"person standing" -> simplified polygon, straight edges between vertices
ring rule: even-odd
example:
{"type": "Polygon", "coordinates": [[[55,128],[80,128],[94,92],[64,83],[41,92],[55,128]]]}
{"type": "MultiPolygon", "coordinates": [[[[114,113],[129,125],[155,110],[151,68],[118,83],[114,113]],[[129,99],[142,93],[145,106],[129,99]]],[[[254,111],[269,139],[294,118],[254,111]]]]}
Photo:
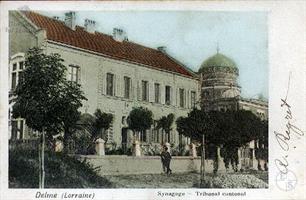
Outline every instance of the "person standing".
{"type": "Polygon", "coordinates": [[[171,158],[172,158],[169,152],[167,150],[169,149],[165,146],[164,145],[163,150],[161,154],[161,159],[163,166],[163,168],[166,174],[168,175],[172,173],[172,169],[171,171],[170,166],[171,158]]]}

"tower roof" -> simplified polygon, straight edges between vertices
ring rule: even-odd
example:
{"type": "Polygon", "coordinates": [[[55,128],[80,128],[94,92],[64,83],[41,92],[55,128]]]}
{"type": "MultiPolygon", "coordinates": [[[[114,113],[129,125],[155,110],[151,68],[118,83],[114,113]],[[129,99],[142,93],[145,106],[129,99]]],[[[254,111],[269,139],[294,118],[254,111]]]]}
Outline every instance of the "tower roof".
{"type": "Polygon", "coordinates": [[[235,62],[231,59],[224,55],[220,53],[218,53],[214,55],[205,60],[202,64],[199,70],[200,73],[204,68],[213,67],[222,67],[237,68],[235,62]]]}

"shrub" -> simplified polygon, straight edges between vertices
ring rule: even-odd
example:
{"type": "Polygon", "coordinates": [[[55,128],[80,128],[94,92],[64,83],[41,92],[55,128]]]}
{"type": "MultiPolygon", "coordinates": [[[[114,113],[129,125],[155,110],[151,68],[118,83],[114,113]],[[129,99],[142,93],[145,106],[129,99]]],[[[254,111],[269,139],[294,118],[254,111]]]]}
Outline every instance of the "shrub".
{"type": "Polygon", "coordinates": [[[119,149],[113,149],[106,152],[106,155],[125,155],[125,154],[122,148],[117,148],[119,149]]]}
{"type": "Polygon", "coordinates": [[[95,145],[90,136],[90,135],[84,133],[80,133],[73,136],[73,140],[75,144],[75,152],[73,153],[85,155],[90,154],[94,154],[95,152],[95,145]]]}
{"type": "MultiPolygon", "coordinates": [[[[48,151],[45,154],[45,173],[46,171],[45,186],[47,188],[93,188],[97,187],[101,188],[106,187],[111,187],[112,184],[105,178],[101,177],[97,173],[97,169],[89,165],[86,160],[80,161],[73,157],[60,153],[56,153],[48,151]]],[[[10,151],[9,154],[9,177],[10,187],[25,188],[37,188],[39,183],[39,171],[38,150],[31,150],[25,151],[21,148],[17,148],[10,151]]]]}

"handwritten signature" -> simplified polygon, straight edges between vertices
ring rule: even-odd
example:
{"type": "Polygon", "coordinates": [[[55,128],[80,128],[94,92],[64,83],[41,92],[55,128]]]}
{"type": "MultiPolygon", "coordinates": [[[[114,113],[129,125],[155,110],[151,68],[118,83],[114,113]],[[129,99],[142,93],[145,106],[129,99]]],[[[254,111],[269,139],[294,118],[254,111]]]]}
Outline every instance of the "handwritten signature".
{"type": "MultiPolygon", "coordinates": [[[[290,149],[289,141],[291,140],[293,134],[294,135],[300,140],[300,136],[304,136],[304,132],[297,126],[293,123],[292,122],[294,119],[294,114],[293,114],[291,109],[291,105],[288,100],[288,96],[289,92],[290,84],[291,73],[290,72],[288,83],[287,90],[285,98],[281,98],[281,108],[284,109],[285,113],[284,119],[286,120],[285,131],[280,133],[281,132],[274,131],[275,136],[280,148],[285,152],[288,152],[290,149]]],[[[285,153],[282,157],[274,160],[277,168],[282,174],[287,174],[289,170],[288,171],[289,164],[287,159],[288,155],[285,153]]]]}

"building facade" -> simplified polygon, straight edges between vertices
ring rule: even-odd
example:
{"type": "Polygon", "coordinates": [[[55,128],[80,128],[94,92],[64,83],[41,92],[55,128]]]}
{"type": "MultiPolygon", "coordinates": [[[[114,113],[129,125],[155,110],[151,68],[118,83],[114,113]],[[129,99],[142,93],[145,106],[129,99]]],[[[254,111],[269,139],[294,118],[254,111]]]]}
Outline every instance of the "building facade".
{"type": "MultiPolygon", "coordinates": [[[[199,72],[201,79],[201,108],[206,111],[215,110],[225,112],[228,110],[249,110],[263,120],[268,120],[268,102],[262,99],[249,99],[241,97],[241,89],[237,82],[237,79],[239,75],[239,70],[234,61],[221,53],[217,52],[218,53],[203,62],[199,70],[199,72]]],[[[262,162],[262,170],[267,162],[267,160],[260,161],[255,159],[256,155],[256,151],[268,151],[268,144],[265,142],[267,138],[265,138],[260,140],[252,141],[248,144],[240,148],[238,153],[240,158],[241,165],[248,168],[258,169],[258,162],[262,162]]]]}
{"type": "MultiPolygon", "coordinates": [[[[11,91],[10,99],[13,104],[13,91],[23,70],[22,65],[26,51],[33,46],[41,47],[46,54],[57,53],[64,59],[64,63],[68,68],[67,79],[80,83],[88,101],[83,102],[82,113],[93,114],[97,108],[103,112],[113,114],[114,120],[107,134],[109,146],[118,147],[131,144],[131,132],[127,128],[126,120],[131,110],[135,107],[145,107],[152,111],[155,120],[172,113],[177,117],[184,116],[194,107],[199,100],[199,81],[196,75],[166,53],[164,49],[153,49],[128,41],[127,35],[120,29],[115,29],[112,36],[94,31],[95,22],[91,20],[85,20],[84,28],[75,24],[75,12],[66,13],[65,21],[54,19],[32,12],[25,12],[15,11],[10,13],[10,73],[11,91]]],[[[33,132],[26,127],[24,119],[11,119],[11,139],[25,139],[33,137],[33,132]]],[[[142,144],[159,144],[162,140],[161,130],[155,130],[154,126],[140,137],[142,144]]],[[[179,138],[174,122],[170,141],[175,147],[180,142],[184,144],[188,144],[188,138],[179,138]]]]}
{"type": "Polygon", "coordinates": [[[217,110],[221,111],[232,110],[237,110],[241,109],[245,110],[249,110],[264,120],[268,120],[268,106],[267,101],[261,98],[257,99],[249,99],[241,97],[241,88],[238,84],[237,80],[239,75],[239,70],[234,61],[222,54],[218,52],[213,56],[204,61],[199,70],[199,72],[201,79],[201,105],[202,109],[209,111],[210,110],[217,110]]]}
{"type": "MultiPolygon", "coordinates": [[[[175,114],[175,119],[181,116],[186,116],[192,109],[198,105],[204,110],[217,110],[221,111],[242,109],[251,111],[264,120],[268,120],[268,106],[267,101],[260,99],[248,99],[241,97],[241,89],[237,81],[239,74],[239,70],[234,61],[219,52],[203,62],[197,74],[188,69],[181,63],[168,55],[164,47],[156,49],[143,46],[130,41],[122,29],[114,28],[113,35],[108,35],[95,31],[95,24],[93,20],[86,19],[83,26],[76,25],[76,17],[74,12],[65,13],[65,20],[61,21],[57,18],[50,18],[34,12],[24,11],[13,11],[9,13],[10,77],[11,88],[10,95],[10,106],[13,105],[14,91],[24,68],[25,54],[30,47],[41,47],[46,54],[59,53],[68,69],[67,78],[71,81],[79,82],[88,100],[83,102],[82,113],[93,114],[97,108],[103,112],[113,114],[114,120],[107,134],[108,148],[122,147],[127,148],[132,145],[132,132],[128,129],[127,118],[131,110],[135,107],[145,107],[153,112],[154,121],[171,113],[175,114]]],[[[10,139],[27,139],[35,137],[35,133],[27,127],[24,119],[10,119],[10,139]]],[[[165,135],[155,128],[155,122],[149,131],[140,135],[140,140],[144,148],[152,145],[158,148],[162,141],[167,141],[165,135]]],[[[171,133],[170,142],[173,148],[183,145],[188,145],[191,141],[187,138],[178,135],[175,122],[171,133]]],[[[259,141],[252,141],[247,147],[241,150],[240,154],[248,162],[255,157],[255,147],[264,145],[259,141]]],[[[256,165],[251,163],[245,165],[256,165]]]]}

